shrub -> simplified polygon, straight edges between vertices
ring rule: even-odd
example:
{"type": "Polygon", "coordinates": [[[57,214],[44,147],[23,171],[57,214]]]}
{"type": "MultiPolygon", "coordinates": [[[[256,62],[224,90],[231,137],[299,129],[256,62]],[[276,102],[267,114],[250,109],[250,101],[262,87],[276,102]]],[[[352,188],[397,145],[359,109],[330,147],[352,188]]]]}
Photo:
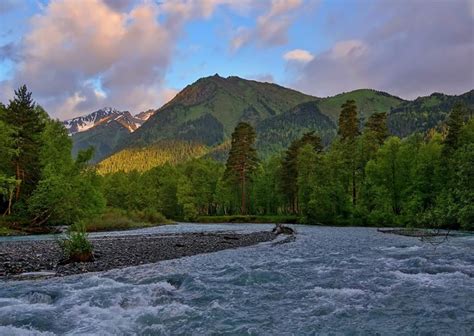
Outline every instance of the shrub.
{"type": "Polygon", "coordinates": [[[78,222],[70,227],[68,231],[66,239],[61,242],[62,248],[66,256],[67,262],[85,262],[93,260],[93,246],[88,239],[88,235],[86,231],[86,228],[83,222],[78,222]]]}
{"type": "Polygon", "coordinates": [[[128,211],[114,208],[108,208],[102,215],[85,222],[86,231],[90,232],[118,230],[124,230],[138,228],[149,227],[158,224],[170,223],[161,213],[153,209],[137,210],[128,211]]]}

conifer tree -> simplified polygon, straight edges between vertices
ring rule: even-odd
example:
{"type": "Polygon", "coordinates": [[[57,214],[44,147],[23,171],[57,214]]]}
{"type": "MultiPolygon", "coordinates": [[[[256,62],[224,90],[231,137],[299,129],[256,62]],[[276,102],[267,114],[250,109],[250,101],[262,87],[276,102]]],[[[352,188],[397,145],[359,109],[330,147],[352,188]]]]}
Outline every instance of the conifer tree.
{"type": "Polygon", "coordinates": [[[463,106],[459,103],[454,106],[454,107],[446,123],[447,124],[448,132],[446,137],[444,141],[445,148],[444,153],[447,154],[457,149],[458,147],[459,138],[464,121],[464,115],[465,111],[463,106]]]}
{"type": "Polygon", "coordinates": [[[232,134],[231,147],[226,165],[225,176],[228,179],[236,183],[240,186],[241,196],[241,213],[246,215],[247,209],[246,199],[247,195],[247,185],[250,178],[257,166],[258,160],[256,150],[254,146],[256,135],[254,128],[249,124],[241,121],[236,127],[232,134]]]}
{"type": "Polygon", "coordinates": [[[290,204],[291,212],[296,213],[298,212],[298,199],[297,201],[298,189],[297,185],[298,169],[297,165],[298,161],[298,154],[301,148],[306,145],[311,145],[315,152],[321,152],[323,147],[322,146],[320,137],[313,132],[309,132],[304,134],[301,138],[294,140],[288,148],[282,161],[281,182],[281,188],[290,204]]]}
{"type": "Polygon", "coordinates": [[[342,109],[339,118],[339,125],[338,134],[341,136],[342,140],[354,140],[360,133],[359,129],[359,125],[357,115],[357,109],[356,104],[354,100],[347,100],[341,107],[342,109]]]}
{"type": "Polygon", "coordinates": [[[342,109],[339,118],[339,126],[338,133],[342,142],[345,159],[347,165],[347,169],[350,173],[350,186],[353,206],[356,206],[357,194],[357,171],[360,170],[357,164],[356,145],[356,139],[360,134],[357,113],[357,108],[354,100],[347,100],[341,107],[342,109]]]}
{"type": "Polygon", "coordinates": [[[40,165],[39,154],[41,146],[41,134],[44,128],[45,120],[45,112],[33,102],[31,97],[32,93],[28,91],[27,87],[24,85],[15,91],[15,98],[9,102],[5,121],[15,128],[15,138],[16,154],[12,162],[15,173],[16,180],[21,181],[16,188],[16,200],[27,198],[34,189],[40,178],[40,165]]]}
{"type": "Polygon", "coordinates": [[[371,132],[375,138],[379,145],[382,145],[387,137],[388,137],[389,133],[387,125],[387,113],[373,113],[369,118],[365,126],[367,132],[371,132]]]}

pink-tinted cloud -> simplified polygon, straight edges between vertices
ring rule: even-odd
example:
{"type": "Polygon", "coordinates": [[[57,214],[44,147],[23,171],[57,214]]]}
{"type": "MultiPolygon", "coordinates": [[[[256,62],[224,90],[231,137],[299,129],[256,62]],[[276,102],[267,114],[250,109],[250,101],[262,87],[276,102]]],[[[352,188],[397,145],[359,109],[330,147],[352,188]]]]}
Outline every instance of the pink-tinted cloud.
{"type": "MultiPolygon", "coordinates": [[[[245,10],[251,1],[238,2],[227,0],[178,0],[165,2],[120,0],[84,0],[79,3],[74,0],[51,0],[41,13],[31,19],[31,29],[25,36],[20,46],[14,50],[19,53],[15,76],[11,81],[2,83],[2,91],[6,91],[23,83],[27,84],[39,102],[53,115],[60,118],[66,118],[89,112],[104,105],[109,105],[134,112],[158,107],[168,99],[175,91],[165,85],[164,78],[172,62],[177,42],[187,20],[210,17],[216,6],[226,5],[238,10],[245,10]]],[[[8,45],[2,48],[1,54],[11,54],[12,48],[8,45]]]]}
{"type": "MultiPolygon", "coordinates": [[[[293,85],[300,90],[320,96],[325,96],[365,87],[383,90],[407,98],[415,98],[421,95],[426,95],[436,91],[457,94],[474,88],[474,20],[471,0],[434,1],[429,2],[422,0],[404,1],[382,0],[361,8],[358,18],[360,25],[345,26],[346,31],[340,34],[348,39],[339,41],[326,51],[315,55],[315,59],[298,69],[293,85]],[[371,25],[363,24],[371,21],[371,25]]],[[[342,22],[339,28],[344,27],[342,22]]]]}

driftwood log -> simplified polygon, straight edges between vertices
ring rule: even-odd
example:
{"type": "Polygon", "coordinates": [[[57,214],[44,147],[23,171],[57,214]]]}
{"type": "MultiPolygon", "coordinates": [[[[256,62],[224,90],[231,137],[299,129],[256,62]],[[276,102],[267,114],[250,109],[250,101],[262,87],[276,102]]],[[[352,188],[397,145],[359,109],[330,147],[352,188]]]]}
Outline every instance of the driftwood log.
{"type": "Polygon", "coordinates": [[[272,232],[276,234],[277,235],[282,234],[293,235],[297,232],[295,230],[290,227],[285,226],[280,223],[277,223],[275,227],[273,228],[272,232]]]}

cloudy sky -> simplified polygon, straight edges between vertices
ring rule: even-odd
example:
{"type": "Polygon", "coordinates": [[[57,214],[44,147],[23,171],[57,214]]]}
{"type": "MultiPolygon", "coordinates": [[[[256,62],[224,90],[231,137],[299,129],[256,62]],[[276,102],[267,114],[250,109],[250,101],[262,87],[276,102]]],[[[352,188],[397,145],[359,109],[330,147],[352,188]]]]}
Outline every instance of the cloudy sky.
{"type": "Polygon", "coordinates": [[[372,88],[385,91],[409,99],[435,92],[458,94],[474,88],[474,0],[167,0],[0,0],[0,101],[7,102],[15,88],[24,83],[33,91],[34,97],[51,115],[62,119],[90,112],[104,106],[137,112],[161,106],[179,90],[201,77],[217,73],[222,76],[233,75],[281,84],[318,96],[327,96],[359,88],[372,88]]]}

